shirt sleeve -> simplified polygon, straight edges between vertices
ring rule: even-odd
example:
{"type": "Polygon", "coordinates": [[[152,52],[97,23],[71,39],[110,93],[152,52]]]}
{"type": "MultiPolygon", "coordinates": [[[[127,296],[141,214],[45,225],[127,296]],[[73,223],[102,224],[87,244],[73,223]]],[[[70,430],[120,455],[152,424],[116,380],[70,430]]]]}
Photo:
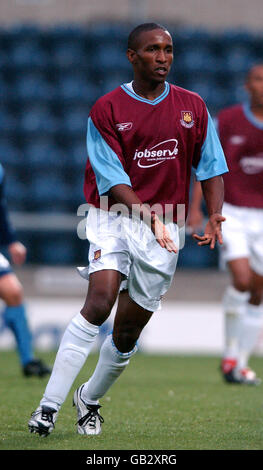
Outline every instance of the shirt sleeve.
{"type": "Polygon", "coordinates": [[[124,170],[121,160],[115,152],[106,141],[92,121],[91,117],[88,118],[87,143],[87,148],[89,161],[95,174],[99,195],[102,195],[108,192],[110,188],[118,184],[125,184],[131,186],[131,182],[129,176],[124,170]]]}
{"type": "Polygon", "coordinates": [[[15,236],[15,232],[9,220],[5,195],[5,187],[4,189],[5,181],[4,172],[2,167],[0,164],[0,245],[8,246],[10,244],[16,240],[15,236]]]}
{"type": "Polygon", "coordinates": [[[196,179],[199,181],[205,180],[228,172],[228,169],[224,153],[213,121],[208,111],[207,112],[208,114],[207,131],[205,140],[201,148],[201,154],[199,162],[196,169],[196,179]]]}

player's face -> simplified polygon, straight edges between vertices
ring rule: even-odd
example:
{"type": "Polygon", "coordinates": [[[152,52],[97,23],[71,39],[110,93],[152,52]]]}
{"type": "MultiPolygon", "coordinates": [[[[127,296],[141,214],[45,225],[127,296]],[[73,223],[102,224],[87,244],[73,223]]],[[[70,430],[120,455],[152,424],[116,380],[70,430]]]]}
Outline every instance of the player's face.
{"type": "Polygon", "coordinates": [[[248,78],[246,85],[247,91],[249,92],[251,99],[252,104],[256,105],[257,106],[263,106],[263,65],[258,65],[260,66],[255,66],[251,71],[248,78]]]}
{"type": "Polygon", "coordinates": [[[173,45],[171,36],[168,31],[164,31],[160,29],[157,29],[152,31],[142,32],[139,36],[136,51],[128,50],[128,57],[133,66],[137,76],[147,81],[162,83],[165,81],[171,67],[173,59],[173,45]]]}

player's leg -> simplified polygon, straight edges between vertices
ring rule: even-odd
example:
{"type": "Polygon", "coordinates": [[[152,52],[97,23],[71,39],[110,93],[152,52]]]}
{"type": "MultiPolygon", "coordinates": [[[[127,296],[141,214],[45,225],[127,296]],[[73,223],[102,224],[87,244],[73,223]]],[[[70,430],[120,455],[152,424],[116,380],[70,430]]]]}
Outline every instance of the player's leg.
{"type": "Polygon", "coordinates": [[[239,337],[239,350],[236,376],[246,383],[256,384],[260,382],[255,373],[248,366],[249,359],[257,343],[262,327],[263,306],[261,305],[263,286],[263,276],[260,275],[251,270],[251,274],[250,297],[246,305],[245,313],[242,318],[241,321],[239,337]]]}
{"type": "MultiPolygon", "coordinates": [[[[136,342],[142,330],[151,317],[153,312],[160,308],[162,295],[167,291],[172,281],[176,266],[178,256],[163,249],[156,241],[153,234],[143,222],[134,221],[135,227],[126,226],[130,254],[132,259],[127,284],[128,291],[121,293],[113,327],[113,335],[108,335],[102,346],[98,363],[93,375],[87,383],[82,386],[75,392],[74,401],[78,406],[79,413],[78,432],[84,434],[98,434],[101,428],[98,413],[98,401],[121,374],[129,362],[130,357],[137,351],[136,342]],[[92,408],[88,412],[86,403],[90,403],[89,407],[97,407],[92,415],[92,408]],[[143,236],[139,239],[139,234],[143,236]],[[92,419],[90,427],[90,419],[92,419]]],[[[172,223],[169,229],[178,243],[178,232],[172,223]]]]}
{"type": "Polygon", "coordinates": [[[33,415],[29,423],[29,429],[40,434],[47,435],[53,430],[58,411],[65,400],[74,381],[85,362],[93,346],[96,337],[99,331],[99,327],[108,317],[117,297],[121,280],[121,275],[118,271],[112,270],[102,270],[90,274],[90,279],[88,291],[85,303],[81,311],[71,321],[66,329],[61,341],[56,357],[51,376],[47,385],[39,407],[33,415]]]}
{"type": "Polygon", "coordinates": [[[0,298],[4,301],[6,305],[3,312],[3,319],[6,326],[13,332],[15,339],[22,369],[25,376],[37,375],[42,377],[50,373],[50,369],[41,361],[37,359],[34,359],[32,343],[32,335],[26,317],[26,310],[23,297],[23,287],[13,272],[0,276],[0,298]]]}
{"type": "Polygon", "coordinates": [[[252,276],[248,257],[237,259],[235,259],[228,262],[229,271],[230,271],[232,279],[232,284],[228,286],[224,295],[223,299],[224,321],[225,333],[224,337],[225,341],[222,364],[222,371],[225,379],[230,382],[234,381],[233,374],[233,369],[236,367],[239,355],[239,344],[242,319],[245,314],[251,284],[252,276]]]}
{"type": "Polygon", "coordinates": [[[225,203],[223,207],[223,215],[227,218],[222,226],[223,239],[224,243],[220,251],[221,259],[228,266],[231,277],[231,284],[227,287],[223,297],[224,331],[224,343],[223,356],[221,364],[221,369],[224,379],[229,382],[234,382],[233,371],[237,364],[239,349],[239,342],[241,323],[241,319],[245,313],[247,302],[249,298],[249,291],[251,283],[251,271],[249,262],[250,254],[249,243],[247,233],[246,217],[243,212],[243,208],[239,208],[225,203]]]}
{"type": "Polygon", "coordinates": [[[100,422],[100,415],[96,412],[99,408],[99,399],[105,395],[108,390],[114,383],[124,370],[129,363],[130,357],[136,353],[137,349],[136,342],[139,337],[141,332],[151,317],[153,312],[147,310],[140,306],[131,299],[127,290],[120,293],[112,334],[108,335],[101,348],[98,362],[94,372],[88,382],[87,382],[77,389],[74,395],[74,402],[78,409],[78,418],[79,416],[78,431],[81,434],[99,434],[101,429],[100,422]]]}

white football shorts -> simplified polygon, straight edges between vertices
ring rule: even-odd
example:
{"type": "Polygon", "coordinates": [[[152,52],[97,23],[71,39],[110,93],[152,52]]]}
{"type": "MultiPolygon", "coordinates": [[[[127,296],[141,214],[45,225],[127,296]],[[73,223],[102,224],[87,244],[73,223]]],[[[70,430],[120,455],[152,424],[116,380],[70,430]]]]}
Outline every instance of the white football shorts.
{"type": "Polygon", "coordinates": [[[222,224],[223,244],[220,251],[223,263],[240,258],[249,258],[251,267],[258,275],[263,275],[263,209],[234,206],[228,203],[224,203],[222,213],[226,220],[222,224]]]}
{"type": "Polygon", "coordinates": [[[0,254],[0,277],[4,275],[8,274],[13,271],[12,270],[12,269],[9,262],[6,258],[1,252],[0,254]]]}
{"type": "MultiPolygon", "coordinates": [[[[161,309],[161,299],[171,285],[177,264],[178,254],[169,252],[160,246],[150,228],[142,221],[129,218],[120,214],[105,211],[91,207],[87,216],[86,229],[86,235],[90,244],[89,251],[89,265],[78,269],[80,275],[86,279],[94,272],[107,269],[119,271],[124,277],[119,290],[128,289],[129,295],[137,304],[150,311],[161,309]]],[[[179,231],[176,224],[170,223],[167,228],[179,251],[179,231]]]]}

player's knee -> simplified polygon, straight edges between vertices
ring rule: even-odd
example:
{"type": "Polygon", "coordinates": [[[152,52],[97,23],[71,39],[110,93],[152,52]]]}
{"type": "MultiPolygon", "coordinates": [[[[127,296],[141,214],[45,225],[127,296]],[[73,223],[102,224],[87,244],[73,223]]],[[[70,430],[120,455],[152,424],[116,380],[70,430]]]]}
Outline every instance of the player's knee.
{"type": "Polygon", "coordinates": [[[8,306],[16,306],[20,305],[23,301],[23,289],[20,283],[15,283],[6,290],[4,294],[3,299],[8,306]]]}
{"type": "Polygon", "coordinates": [[[114,304],[115,299],[110,296],[100,294],[99,296],[94,296],[90,298],[88,302],[87,301],[81,311],[82,315],[90,322],[97,325],[101,325],[107,319],[110,314],[114,304]]]}

